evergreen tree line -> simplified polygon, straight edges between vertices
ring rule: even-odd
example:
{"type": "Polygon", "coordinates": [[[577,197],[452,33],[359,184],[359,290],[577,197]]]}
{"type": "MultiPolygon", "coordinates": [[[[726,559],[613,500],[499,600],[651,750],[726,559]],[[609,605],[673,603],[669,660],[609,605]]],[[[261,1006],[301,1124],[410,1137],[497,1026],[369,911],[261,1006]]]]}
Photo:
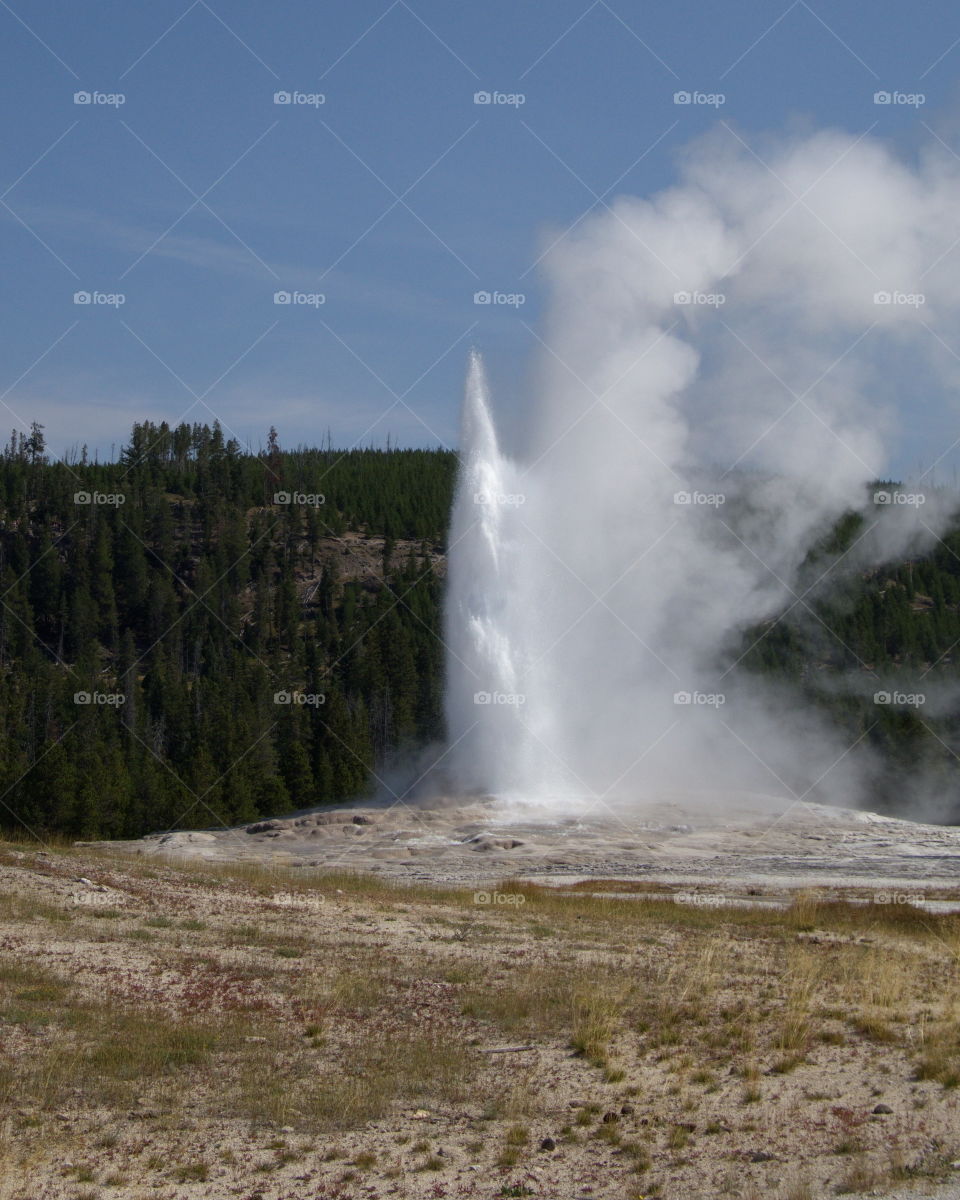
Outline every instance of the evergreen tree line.
{"type": "Polygon", "coordinates": [[[245,454],[215,426],[142,424],[114,463],[90,462],[85,452],[66,462],[48,462],[41,427],[13,438],[0,457],[0,821],[5,827],[82,837],[128,837],[168,828],[217,826],[357,796],[371,786],[374,768],[392,751],[442,737],[441,581],[437,574],[455,472],[454,454],[422,450],[281,450],[274,430],[262,455],[245,454]],[[354,563],[357,542],[342,539],[348,529],[382,535],[384,543],[373,565],[354,563]]]}
{"type": "MultiPolygon", "coordinates": [[[[442,558],[456,470],[456,455],[445,451],[311,448],[281,449],[274,429],[258,456],[225,439],[219,426],[141,423],[114,462],[91,461],[84,449],[61,462],[48,461],[42,426],[14,436],[0,455],[0,826],[83,838],[132,837],[163,829],[231,825],[308,806],[353,799],[374,787],[379,767],[391,753],[442,738],[442,558]]],[[[747,630],[727,654],[749,670],[782,680],[822,709],[851,745],[858,739],[876,753],[874,807],[902,813],[918,768],[941,799],[943,819],[960,820],[960,720],[942,705],[876,704],[873,694],[886,689],[934,694],[956,679],[960,640],[960,525],[923,557],[866,572],[830,570],[860,533],[861,519],[852,514],[839,522],[810,561],[812,573],[830,580],[780,617],[747,630]]]]}

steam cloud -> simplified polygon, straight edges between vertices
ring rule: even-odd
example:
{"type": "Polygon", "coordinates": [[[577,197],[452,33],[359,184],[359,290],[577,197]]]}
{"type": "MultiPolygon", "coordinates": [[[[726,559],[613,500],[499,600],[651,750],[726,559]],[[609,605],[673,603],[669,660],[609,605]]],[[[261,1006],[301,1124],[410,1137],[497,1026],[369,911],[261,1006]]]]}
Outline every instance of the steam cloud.
{"type": "Polygon", "coordinates": [[[812,711],[731,666],[743,628],[792,606],[802,613],[811,584],[807,553],[845,510],[863,511],[867,529],[845,562],[863,566],[930,543],[950,507],[928,482],[922,506],[874,504],[866,484],[885,477],[903,425],[895,385],[906,376],[941,392],[957,385],[960,361],[950,353],[960,302],[954,248],[960,239],[960,163],[944,151],[907,165],[879,141],[823,132],[766,144],[762,160],[727,132],[689,150],[678,185],[648,199],[624,198],[557,240],[544,259],[552,299],[535,397],[511,448],[499,446],[480,360],[471,361],[463,419],[461,474],[451,534],[447,612],[449,762],[459,789],[491,792],[513,805],[544,804],[553,811],[726,790],[851,804],[863,802],[863,753],[838,739],[812,711]]]}

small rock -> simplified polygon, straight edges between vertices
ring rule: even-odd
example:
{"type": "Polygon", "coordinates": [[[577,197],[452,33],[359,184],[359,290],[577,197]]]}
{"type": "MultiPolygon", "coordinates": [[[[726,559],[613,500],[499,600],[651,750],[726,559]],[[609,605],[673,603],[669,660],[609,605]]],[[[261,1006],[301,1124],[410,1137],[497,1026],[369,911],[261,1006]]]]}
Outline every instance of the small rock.
{"type": "Polygon", "coordinates": [[[882,1103],[878,1103],[872,1111],[874,1115],[890,1115],[893,1111],[890,1107],[882,1103]]]}
{"type": "Polygon", "coordinates": [[[633,1115],[635,1110],[633,1105],[629,1104],[624,1104],[621,1108],[621,1115],[628,1116],[633,1115]]]}
{"type": "Polygon", "coordinates": [[[412,1119],[421,1120],[429,1119],[431,1115],[428,1110],[418,1109],[412,1115],[412,1119]]]}
{"type": "Polygon", "coordinates": [[[759,1163],[773,1161],[774,1156],[765,1152],[755,1152],[749,1155],[749,1161],[752,1163],[759,1163]]]}
{"type": "Polygon", "coordinates": [[[545,1137],[541,1142],[539,1147],[541,1151],[553,1151],[556,1147],[556,1143],[554,1139],[550,1137],[545,1137]]]}
{"type": "Polygon", "coordinates": [[[246,834],[255,834],[263,832],[273,831],[282,828],[280,822],[276,820],[265,820],[248,825],[245,829],[246,834]]]}
{"type": "Polygon", "coordinates": [[[368,825],[373,823],[370,817],[363,815],[354,815],[351,822],[356,825],[368,825]]]}
{"type": "Polygon", "coordinates": [[[285,1133],[291,1133],[295,1132],[294,1127],[288,1126],[284,1126],[280,1128],[280,1132],[285,1133]]]}

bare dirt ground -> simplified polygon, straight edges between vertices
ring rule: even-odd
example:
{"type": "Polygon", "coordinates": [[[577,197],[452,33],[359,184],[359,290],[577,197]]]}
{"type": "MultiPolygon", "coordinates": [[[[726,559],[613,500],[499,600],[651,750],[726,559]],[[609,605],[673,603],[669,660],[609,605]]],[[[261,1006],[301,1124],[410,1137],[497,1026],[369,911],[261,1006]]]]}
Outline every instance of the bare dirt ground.
{"type": "Polygon", "coordinates": [[[0,846],[0,1200],[177,1200],[188,1197],[301,1200],[540,1197],[546,1200],[730,1197],[804,1200],[841,1194],[956,1196],[960,1164],[960,916],[917,907],[918,891],[960,904],[954,871],[957,833],[840,814],[831,832],[825,813],[807,807],[760,827],[744,818],[713,834],[756,851],[747,862],[719,870],[703,826],[669,829],[653,815],[613,850],[610,829],[566,833],[568,863],[539,863],[515,852],[552,836],[534,821],[527,832],[447,811],[432,842],[408,812],[404,837],[392,838],[401,815],[349,808],[335,821],[146,842],[128,848],[0,846]],[[437,874],[459,884],[401,884],[389,876],[429,869],[411,847],[439,847],[437,874]],[[657,870],[619,869],[604,879],[603,863],[659,863],[657,870]],[[493,840],[489,849],[451,838],[451,829],[493,840]],[[562,876],[561,888],[518,879],[520,874],[562,876]],[[829,882],[837,870],[857,883],[849,894],[829,882]],[[337,858],[343,842],[364,847],[362,856],[337,858]],[[378,842],[399,849],[402,858],[376,858],[378,842]],[[230,861],[229,836],[248,861],[230,861]]]}

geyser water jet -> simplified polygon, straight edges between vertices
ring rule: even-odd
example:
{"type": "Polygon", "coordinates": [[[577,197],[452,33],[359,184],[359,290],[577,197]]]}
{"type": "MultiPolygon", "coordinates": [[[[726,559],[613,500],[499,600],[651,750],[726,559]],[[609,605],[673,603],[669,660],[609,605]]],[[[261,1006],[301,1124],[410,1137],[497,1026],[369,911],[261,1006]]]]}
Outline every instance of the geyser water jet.
{"type": "Polygon", "coordinates": [[[491,792],[514,803],[540,796],[555,782],[556,772],[545,759],[546,745],[540,741],[544,731],[536,728],[549,718],[549,709],[537,705],[530,723],[527,689],[534,684],[530,666],[534,665],[529,616],[521,591],[530,573],[523,557],[532,551],[519,514],[527,500],[518,466],[500,452],[481,356],[473,350],[469,360],[461,427],[461,463],[452,517],[448,555],[448,586],[445,617],[449,685],[446,692],[447,726],[456,732],[449,756],[461,790],[491,792]]]}

